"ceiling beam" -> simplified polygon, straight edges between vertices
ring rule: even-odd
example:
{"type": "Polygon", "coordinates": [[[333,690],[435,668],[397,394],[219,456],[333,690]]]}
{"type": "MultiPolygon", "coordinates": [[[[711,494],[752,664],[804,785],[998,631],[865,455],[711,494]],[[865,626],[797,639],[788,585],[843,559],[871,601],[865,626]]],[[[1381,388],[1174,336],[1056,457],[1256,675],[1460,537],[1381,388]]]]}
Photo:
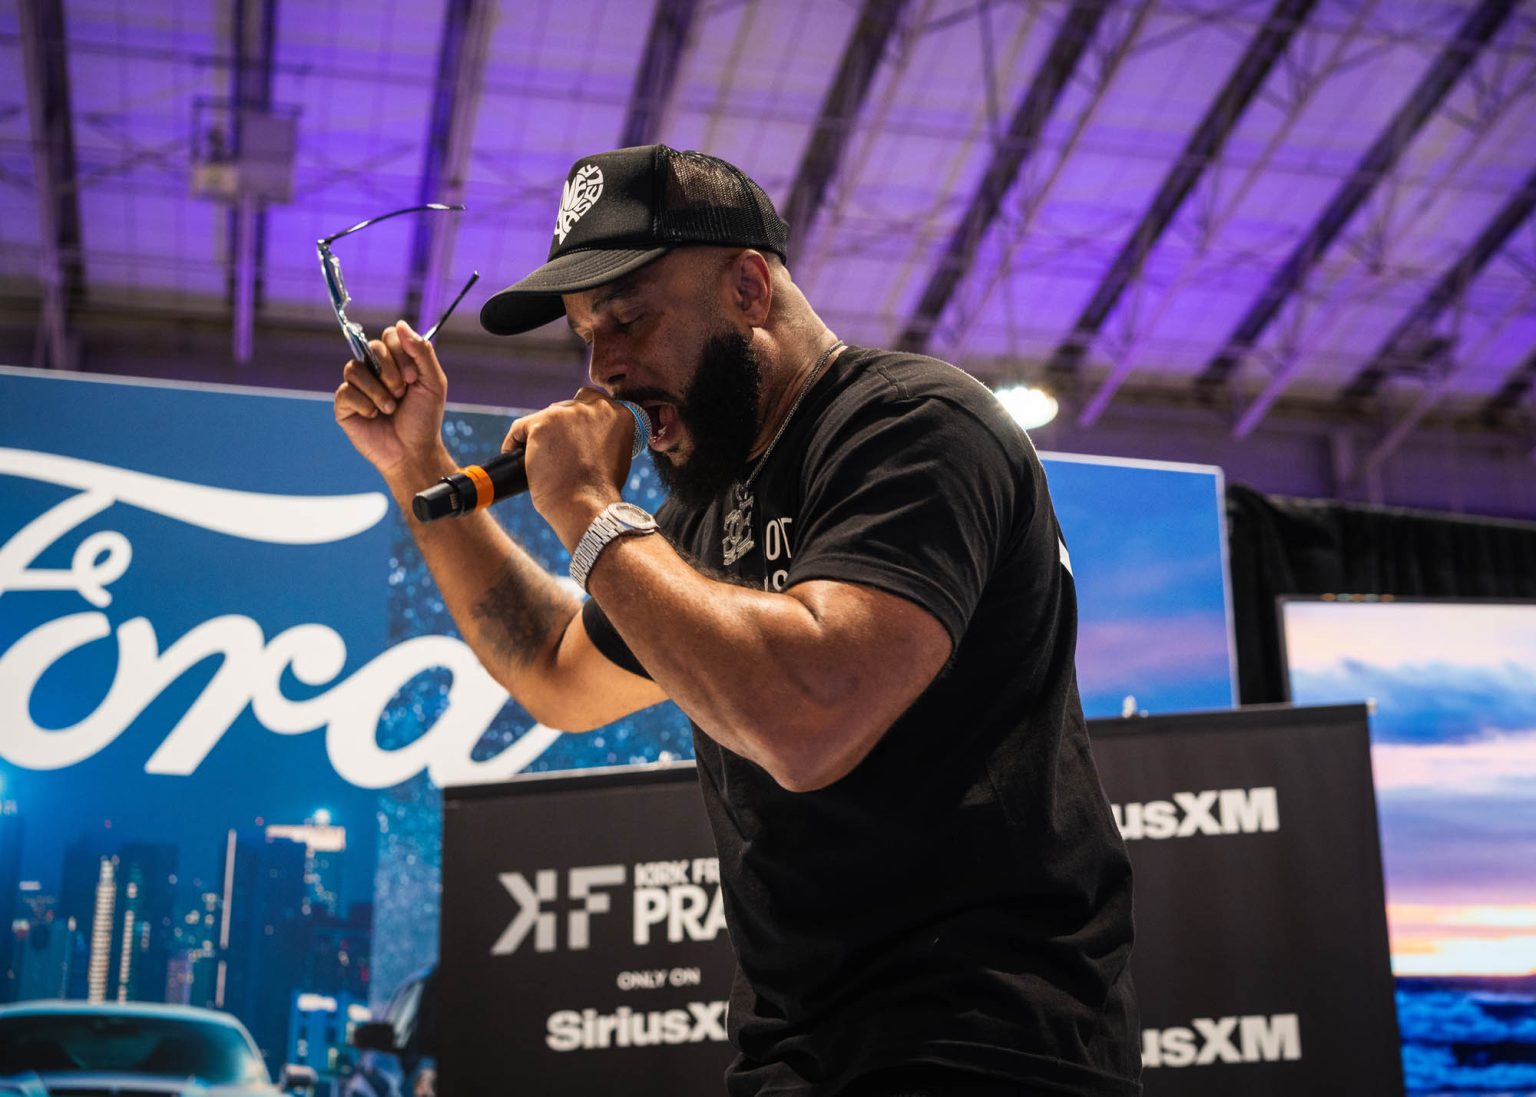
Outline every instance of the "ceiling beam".
{"type": "MultiPolygon", "coordinates": [[[[1195,248],[1184,257],[1175,276],[1158,293],[1155,304],[1143,312],[1138,299],[1110,314],[1123,316],[1121,326],[1127,329],[1113,347],[1111,369],[1079,411],[1077,422],[1080,429],[1088,429],[1105,413],[1113,398],[1153,346],[1152,337],[1181,294],[1194,280],[1251,265],[1251,261],[1213,260],[1212,246],[1243,208],[1248,196],[1289,142],[1292,133],[1322,89],[1336,73],[1348,67],[1352,48],[1364,33],[1377,0],[1365,0],[1356,7],[1350,24],[1332,35],[1334,43],[1323,58],[1313,59],[1310,51],[1300,47],[1306,59],[1288,62],[1280,122],[1271,132],[1259,156],[1232,168],[1243,173],[1235,186],[1216,187],[1214,174],[1228,167],[1225,149],[1207,169],[1213,184],[1197,222],[1199,237],[1195,248]]],[[[1138,272],[1128,289],[1135,294],[1143,284],[1138,272]]],[[[1295,58],[1296,45],[1288,56],[1295,58]]]]}
{"type": "Polygon", "coordinates": [[[828,90],[784,207],[784,216],[791,229],[792,242],[808,240],[822,206],[827,187],[840,168],[845,151],[891,37],[906,9],[909,0],[866,0],[851,33],[836,75],[828,90]]]}
{"type": "Polygon", "coordinates": [[[62,0],[19,0],[18,15],[27,92],[40,247],[38,273],[43,293],[36,364],[57,369],[75,369],[75,349],[69,333],[70,310],[82,300],[81,231],[62,0]]]}
{"type": "Polygon", "coordinates": [[[1520,365],[1508,376],[1498,391],[1483,404],[1482,413],[1485,420],[1496,421],[1517,406],[1536,385],[1536,349],[1533,350],[1520,365]]]}
{"type": "MultiPolygon", "coordinates": [[[[1074,373],[1131,282],[1138,277],[1146,259],[1208,166],[1218,157],[1228,137],[1314,7],[1316,0],[1279,0],[1164,179],[1152,201],[1073,326],[1047,362],[1046,372],[1057,375],[1074,373]]],[[[1094,395],[1093,404],[1106,405],[1114,389],[1106,384],[1094,395]]]]}
{"type": "MultiPolygon", "coordinates": [[[[487,0],[447,0],[417,198],[418,203],[462,204],[473,139],[476,112],[481,98],[493,5],[487,0]]],[[[414,319],[418,331],[426,331],[436,322],[445,300],[444,288],[460,220],[458,216],[428,214],[415,219],[406,284],[404,315],[414,319]]]]}
{"type": "Polygon", "coordinates": [[[1415,308],[1400,321],[1373,357],[1341,392],[1343,399],[1359,402],[1369,399],[1395,370],[1404,365],[1418,363],[1420,356],[1417,352],[1441,315],[1460,299],[1488,261],[1527,220],[1536,204],[1536,173],[1532,173],[1509,199],[1466,251],[1446,271],[1415,308]]]}
{"type": "MultiPolygon", "coordinates": [[[[1521,296],[1509,306],[1498,320],[1490,324],[1475,346],[1468,348],[1447,347],[1449,358],[1439,374],[1419,395],[1413,404],[1372,449],[1361,464],[1355,479],[1366,478],[1375,475],[1381,467],[1408,439],[1429,414],[1451,393],[1457,381],[1470,364],[1479,360],[1485,348],[1493,346],[1510,324],[1529,315],[1532,304],[1536,302],[1536,281],[1521,296]]],[[[1341,401],[1346,406],[1361,407],[1348,401],[1341,401]]]]}
{"type": "MultiPolygon", "coordinates": [[[[1034,232],[1035,216],[1041,211],[1093,122],[1123,62],[1132,52],[1150,15],[1159,0],[1140,0],[1139,5],[1118,27],[1101,29],[1093,72],[1088,74],[1092,92],[1072,123],[1070,135],[1053,150],[1054,158],[1047,172],[1033,164],[1027,180],[1020,182],[1012,216],[1001,219],[981,265],[973,262],[951,299],[942,333],[944,347],[931,349],[949,361],[966,363],[968,349],[979,322],[998,288],[1025,265],[1019,256],[1026,243],[1042,243],[1034,232]]],[[[1010,300],[1003,304],[1011,337],[1014,326],[1010,300]]]]}
{"type": "Polygon", "coordinates": [[[640,60],[619,147],[630,147],[655,143],[660,140],[666,111],[671,97],[697,7],[697,0],[656,0],[644,52],[640,60]]]}
{"type": "MultiPolygon", "coordinates": [[[[890,74],[882,83],[881,94],[865,107],[849,139],[837,172],[844,184],[830,188],[810,234],[791,227],[796,280],[813,288],[826,264],[842,254],[859,254],[871,230],[862,212],[858,183],[864,179],[879,141],[902,132],[900,104],[925,37],[958,21],[959,14],[938,18],[935,13],[946,0],[920,0],[903,15],[903,24],[886,56],[890,74]]],[[[996,73],[1017,64],[1044,9],[1032,4],[1016,21],[1000,56],[990,46],[992,0],[986,0],[968,14],[977,20],[983,52],[985,90],[966,103],[967,120],[944,127],[944,137],[963,150],[982,140],[992,139],[1000,127],[995,93],[996,73]]],[[[907,280],[914,273],[910,264],[896,281],[891,296],[900,297],[907,280]]],[[[920,226],[913,247],[926,249],[931,225],[920,226]]]]}
{"type": "MultiPolygon", "coordinates": [[[[1315,279],[1312,286],[1313,297],[1328,299],[1331,307],[1313,315],[1307,327],[1307,339],[1287,338],[1260,392],[1239,415],[1233,427],[1233,437],[1241,441],[1257,428],[1277,399],[1303,371],[1312,368],[1324,359],[1324,350],[1330,333],[1355,315],[1355,306],[1366,307],[1386,297],[1401,280],[1373,273],[1370,287],[1345,302],[1330,298],[1330,287],[1344,277],[1344,268],[1331,272],[1328,281],[1320,286],[1315,279]]],[[[1505,93],[1483,91],[1491,96],[1492,108],[1477,111],[1475,116],[1461,122],[1462,129],[1471,128],[1471,137],[1454,156],[1446,156],[1434,167],[1438,177],[1423,190],[1405,217],[1382,218],[1380,224],[1371,230],[1375,236],[1406,240],[1429,214],[1439,208],[1440,201],[1463,170],[1495,132],[1500,122],[1530,90],[1536,89],[1536,69],[1532,69],[1517,87],[1505,93]]],[[[1354,258],[1357,265],[1384,261],[1384,254],[1377,244],[1354,258]]]]}
{"type": "Polygon", "coordinates": [[[932,332],[996,218],[1004,197],[1037,145],[1046,124],[1068,82],[1095,35],[1110,0],[1075,0],[1059,27],[1049,51],[1014,114],[947,245],[897,343],[899,349],[919,353],[925,350],[932,332]]]}
{"type": "MultiPolygon", "coordinates": [[[[277,0],[233,0],[231,36],[234,62],[231,78],[231,154],[237,163],[242,155],[243,119],[246,112],[266,112],[271,108],[277,0]]],[[[260,295],[260,272],[264,261],[266,218],[261,199],[252,194],[240,194],[229,212],[229,293],[232,305],[233,355],[238,363],[250,362],[253,351],[254,323],[260,295]]]]}
{"type": "Polygon", "coordinates": [[[1209,390],[1225,384],[1280,311],[1380,181],[1390,173],[1400,157],[1489,40],[1503,24],[1514,6],[1514,0],[1482,0],[1449,42],[1384,131],[1382,132],[1278,271],[1195,382],[1199,387],[1209,390]]]}

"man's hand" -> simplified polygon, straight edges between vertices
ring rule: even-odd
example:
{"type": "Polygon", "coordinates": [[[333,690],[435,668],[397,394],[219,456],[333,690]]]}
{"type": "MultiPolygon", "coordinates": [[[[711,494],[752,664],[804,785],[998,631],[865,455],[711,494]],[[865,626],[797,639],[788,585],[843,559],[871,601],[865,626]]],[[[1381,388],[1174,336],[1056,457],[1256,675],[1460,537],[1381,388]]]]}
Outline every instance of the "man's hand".
{"type": "Polygon", "coordinates": [[[440,439],[448,383],[434,349],[403,320],[385,330],[381,339],[369,343],[380,363],[382,377],[376,379],[366,364],[353,359],[343,368],[344,381],[334,395],[335,418],[359,452],[389,480],[393,474],[430,466],[435,470],[443,465],[447,454],[440,439]]]}
{"type": "Polygon", "coordinates": [[[596,389],[582,388],[575,397],[514,421],[502,446],[503,452],[520,447],[524,450],[531,502],[568,548],[572,550],[600,510],[621,498],[621,489],[630,469],[635,423],[629,411],[596,389]]]}
{"type": "MultiPolygon", "coordinates": [[[[487,512],[481,511],[428,526],[412,521],[409,526],[462,635],[485,667],[535,718],[553,727],[577,731],[597,727],[665,699],[654,684],[617,666],[595,649],[581,623],[578,600],[514,542],[487,512]]],[[[434,349],[402,320],[370,344],[382,367],[379,379],[362,362],[348,362],[334,400],[335,418],[360,453],[383,474],[400,508],[408,516],[414,494],[456,468],[441,438],[447,384],[434,349]]],[[[593,479],[613,490],[627,473],[634,421],[626,410],[593,390],[526,420],[508,438],[533,443],[530,470],[542,469],[546,475],[533,481],[551,500],[565,499],[571,484],[593,479]],[[601,441],[622,432],[622,447],[601,441]],[[592,462],[600,472],[572,472],[592,462]],[[536,425],[541,416],[555,421],[549,429],[536,425]]],[[[591,520],[588,516],[574,536],[579,537],[591,520]]]]}

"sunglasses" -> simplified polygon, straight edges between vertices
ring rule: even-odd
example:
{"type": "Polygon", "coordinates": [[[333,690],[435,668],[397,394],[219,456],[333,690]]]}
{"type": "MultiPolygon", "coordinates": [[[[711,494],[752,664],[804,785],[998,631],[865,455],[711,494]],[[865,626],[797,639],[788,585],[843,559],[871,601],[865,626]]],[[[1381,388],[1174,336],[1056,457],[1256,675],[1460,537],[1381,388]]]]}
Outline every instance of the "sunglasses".
{"type": "MultiPolygon", "coordinates": [[[[343,237],[390,218],[417,212],[464,211],[466,206],[432,203],[398,210],[368,219],[317,241],[317,248],[334,312],[354,358],[366,364],[375,377],[381,377],[381,367],[360,324],[348,318],[345,310],[352,301],[344,286],[339,259],[332,253],[330,245],[343,237]]],[[[428,342],[432,340],[479,277],[475,271],[442,315],[422,337],[428,342]]]]}

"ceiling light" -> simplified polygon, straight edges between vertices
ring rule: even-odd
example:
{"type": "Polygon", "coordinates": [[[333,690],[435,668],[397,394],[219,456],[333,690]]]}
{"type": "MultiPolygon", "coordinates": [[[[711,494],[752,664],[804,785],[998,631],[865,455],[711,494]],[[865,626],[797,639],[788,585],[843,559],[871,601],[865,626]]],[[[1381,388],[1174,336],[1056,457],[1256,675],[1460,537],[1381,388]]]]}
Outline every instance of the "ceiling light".
{"type": "Polygon", "coordinates": [[[1023,429],[1029,430],[1044,426],[1054,419],[1058,411],[1058,401],[1046,390],[1023,383],[1014,383],[997,389],[995,393],[998,400],[1023,429]]]}

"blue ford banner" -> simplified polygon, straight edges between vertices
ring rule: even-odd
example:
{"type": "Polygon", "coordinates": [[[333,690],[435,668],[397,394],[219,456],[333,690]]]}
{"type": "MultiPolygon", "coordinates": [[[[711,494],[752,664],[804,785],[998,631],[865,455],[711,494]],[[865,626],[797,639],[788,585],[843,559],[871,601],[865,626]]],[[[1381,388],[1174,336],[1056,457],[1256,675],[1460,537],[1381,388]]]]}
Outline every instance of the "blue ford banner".
{"type": "MultiPolygon", "coordinates": [[[[353,1067],[345,1031],[436,953],[442,786],[493,783],[517,773],[690,758],[687,722],[668,704],[583,736],[542,727],[508,699],[458,638],[399,514],[334,424],[329,398],[0,370],[0,927],[0,997],[168,1001],[230,1009],[250,1028],[271,1064],[305,1061],[332,1082],[353,1067]]],[[[1226,707],[1233,702],[1219,476],[1215,469],[1046,457],[1082,601],[1079,661],[1085,705],[1093,715],[1226,707]]],[[[496,451],[511,413],[455,407],[444,424],[451,450],[466,460],[496,451]]],[[[544,564],[563,575],[565,551],[523,498],[498,506],[497,517],[544,564]]],[[[634,465],[627,494],[654,509],[662,494],[648,460],[634,465]]]]}

